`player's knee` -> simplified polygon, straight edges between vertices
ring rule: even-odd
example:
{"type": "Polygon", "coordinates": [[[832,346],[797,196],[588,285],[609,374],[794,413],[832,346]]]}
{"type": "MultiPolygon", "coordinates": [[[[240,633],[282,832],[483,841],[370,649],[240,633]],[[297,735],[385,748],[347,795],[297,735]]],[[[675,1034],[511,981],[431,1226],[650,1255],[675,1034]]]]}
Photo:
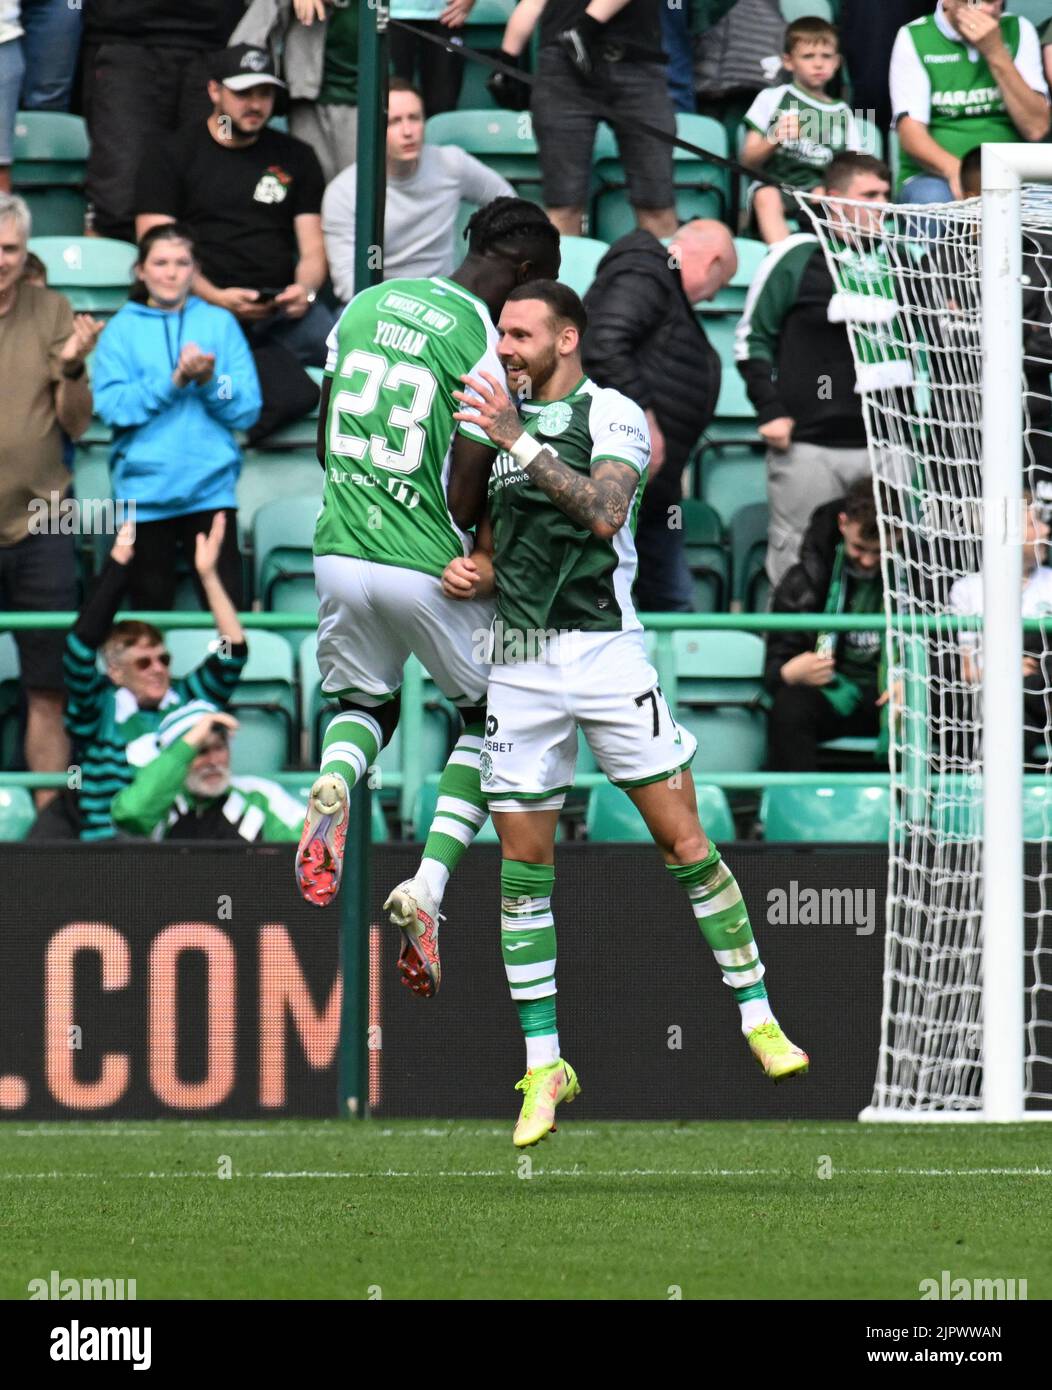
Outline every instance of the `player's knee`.
{"type": "Polygon", "coordinates": [[[692,827],[686,827],[672,836],[669,844],[666,848],[673,862],[679,865],[688,865],[698,863],[708,855],[710,848],[709,842],[700,824],[692,827]]]}
{"type": "Polygon", "coordinates": [[[381,747],[386,747],[390,742],[399,723],[401,704],[401,696],[400,691],[394,698],[380,706],[369,707],[346,698],[340,697],[339,704],[342,711],[366,714],[378,724],[382,737],[381,747]]]}

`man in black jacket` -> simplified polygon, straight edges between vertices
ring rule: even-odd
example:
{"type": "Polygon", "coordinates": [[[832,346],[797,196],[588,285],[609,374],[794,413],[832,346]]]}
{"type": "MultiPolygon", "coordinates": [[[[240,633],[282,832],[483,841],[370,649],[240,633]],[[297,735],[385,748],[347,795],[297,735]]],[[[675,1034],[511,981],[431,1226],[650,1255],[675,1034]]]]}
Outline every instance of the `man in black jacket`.
{"type": "MultiPolygon", "coordinates": [[[[877,735],[887,694],[879,692],[883,637],[879,631],[838,632],[775,631],[768,638],[764,682],[774,701],[769,720],[768,765],[773,771],[815,771],[818,743],[841,737],[877,735]]],[[[787,573],[773,594],[774,613],[843,613],[866,615],[884,612],[884,587],[880,568],[881,550],[871,479],[858,479],[845,496],[816,508],[804,538],[800,559],[787,573]]]]}
{"type": "Polygon", "coordinates": [[[617,389],[643,407],[651,430],[651,464],[636,531],[639,572],[636,588],[636,605],[643,611],[692,611],[693,586],[684,552],[681,513],[683,469],[697,440],[713,419],[721,382],[721,364],[691,306],[713,297],[733,277],[738,265],[732,236],[721,222],[699,220],[681,226],[667,248],[649,232],[639,229],[618,240],[600,262],[594,283],[585,298],[589,326],[582,345],[585,371],[598,385],[617,389]]]}

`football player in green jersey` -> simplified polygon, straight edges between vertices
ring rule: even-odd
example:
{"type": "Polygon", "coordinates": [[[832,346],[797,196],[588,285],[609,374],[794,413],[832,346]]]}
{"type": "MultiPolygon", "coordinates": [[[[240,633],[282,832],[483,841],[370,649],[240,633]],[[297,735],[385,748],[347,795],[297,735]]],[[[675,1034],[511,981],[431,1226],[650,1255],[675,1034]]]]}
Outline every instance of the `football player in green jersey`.
{"type": "Polygon", "coordinates": [[[770,1005],[746,907],[733,875],[701,828],[690,766],[697,748],[693,735],[678,724],[660,689],[630,597],[637,561],[631,532],[651,449],[642,410],[619,392],[598,387],[581,372],[580,341],[587,323],[582,302],[566,285],[538,282],[512,290],[500,315],[499,355],[512,389],[528,378],[530,394],[519,413],[499,373],[467,374],[457,419],[478,424],[501,451],[489,483],[490,524],[481,530],[475,557],[452,561],[443,578],[447,593],[471,600],[495,587],[496,605],[480,780],[502,844],[502,947],[508,981],[526,1039],[527,1073],[517,1087],[525,1094],[513,1141],[519,1148],[537,1143],[555,1127],[555,1108],[580,1090],[574,1070],[560,1055],[555,1006],[555,929],[551,911],[555,830],[566,792],[573,784],[579,727],[604,773],[637,805],[669,869],[687,893],[697,922],[740,1006],[742,1032],[765,1073],[776,1081],[806,1072],[809,1058],[783,1035],[770,1005]]]}
{"type": "Polygon", "coordinates": [[[494,447],[478,426],[454,419],[462,374],[485,369],[501,375],[493,319],[514,286],[559,273],[559,235],[538,205],[505,196],[481,208],[469,222],[468,256],[453,276],[389,280],[355,295],[331,333],[319,422],[317,455],[327,474],[314,546],[319,609],[318,655],[323,691],[342,706],[325,731],[320,774],[312,790],[295,872],[306,901],[325,907],[340,887],[349,793],[391,738],[398,723],[403,664],[413,652],[464,718],[464,731],[442,777],[435,820],[418,873],[393,891],[387,905],[404,936],[400,965],[405,983],[426,997],[439,988],[438,910],[449,874],[487,816],[477,773],[483,733],[486,668],[478,659],[480,640],[492,621],[492,602],[486,598],[467,605],[452,603],[442,592],[441,575],[449,561],[470,551],[469,533],[482,512],[494,447]]]}

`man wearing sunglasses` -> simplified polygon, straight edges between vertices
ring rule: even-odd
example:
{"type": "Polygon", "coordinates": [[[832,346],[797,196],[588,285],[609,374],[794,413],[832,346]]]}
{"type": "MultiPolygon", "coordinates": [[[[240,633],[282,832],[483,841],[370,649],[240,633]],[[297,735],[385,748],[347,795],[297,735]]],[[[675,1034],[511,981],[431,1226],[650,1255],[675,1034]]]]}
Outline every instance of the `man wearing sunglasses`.
{"type": "Polygon", "coordinates": [[[77,751],[67,791],[46,808],[30,832],[30,839],[75,838],[91,841],[112,839],[118,834],[111,817],[111,802],[157,752],[157,732],[166,715],[194,700],[206,700],[223,709],[232,696],[247,658],[247,645],[235,609],[218,576],[217,565],[225,530],[225,514],[218,512],[209,533],[198,533],[194,563],[221,639],[205,660],[185,677],[172,681],[163,634],[151,624],[136,620],[113,623],[127,586],[128,568],[134,552],[134,527],[123,525],[96,586],[67,638],[64,665],[68,691],[66,726],[77,751]],[[106,673],[99,669],[99,653],[106,673]]]}

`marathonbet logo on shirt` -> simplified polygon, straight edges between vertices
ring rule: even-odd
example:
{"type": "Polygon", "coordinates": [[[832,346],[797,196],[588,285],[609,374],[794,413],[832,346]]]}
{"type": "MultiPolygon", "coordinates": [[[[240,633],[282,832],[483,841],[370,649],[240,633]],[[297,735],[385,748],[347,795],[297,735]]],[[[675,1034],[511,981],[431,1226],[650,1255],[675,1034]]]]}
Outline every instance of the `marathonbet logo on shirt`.
{"type": "Polygon", "coordinates": [[[256,186],[252,200],[272,205],[283,202],[287,196],[293,177],[279,166],[272,165],[264,172],[256,186]]]}

